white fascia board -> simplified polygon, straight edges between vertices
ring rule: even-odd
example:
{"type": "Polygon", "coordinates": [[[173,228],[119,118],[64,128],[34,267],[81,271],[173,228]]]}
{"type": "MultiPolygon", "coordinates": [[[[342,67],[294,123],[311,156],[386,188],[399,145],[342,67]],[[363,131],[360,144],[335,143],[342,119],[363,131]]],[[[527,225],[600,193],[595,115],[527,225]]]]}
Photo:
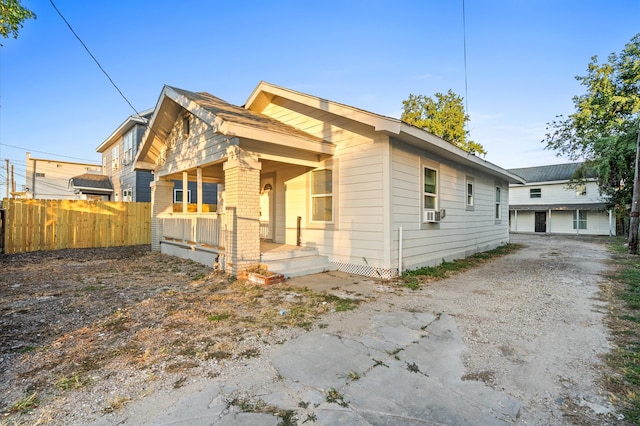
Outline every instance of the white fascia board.
{"type": "Polygon", "coordinates": [[[372,126],[377,131],[382,131],[399,134],[401,127],[401,121],[397,119],[384,116],[343,104],[331,101],[285,88],[273,85],[262,80],[249,97],[245,104],[245,108],[250,109],[260,93],[267,93],[297,102],[304,105],[308,106],[362,123],[372,126]]]}
{"type": "Polygon", "coordinates": [[[147,120],[141,117],[151,112],[154,108],[150,108],[140,113],[140,115],[133,115],[129,117],[117,128],[113,131],[111,135],[100,144],[96,149],[97,152],[100,153],[104,152],[108,147],[114,143],[136,124],[146,124],[147,120]]]}
{"type": "Polygon", "coordinates": [[[435,149],[436,153],[445,158],[478,169],[483,169],[488,173],[512,183],[519,184],[525,184],[526,182],[523,178],[508,171],[469,152],[465,151],[437,136],[427,131],[401,122],[401,132],[421,141],[422,146],[419,147],[428,151],[435,149]]]}

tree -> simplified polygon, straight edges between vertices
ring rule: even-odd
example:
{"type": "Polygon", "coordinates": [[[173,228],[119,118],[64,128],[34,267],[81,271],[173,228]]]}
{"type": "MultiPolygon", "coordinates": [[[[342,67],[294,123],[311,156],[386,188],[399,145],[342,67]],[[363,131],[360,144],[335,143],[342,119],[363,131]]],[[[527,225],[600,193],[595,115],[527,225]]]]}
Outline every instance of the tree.
{"type": "Polygon", "coordinates": [[[616,211],[629,215],[628,208],[632,201],[636,152],[636,143],[638,136],[640,105],[640,34],[636,34],[619,54],[613,53],[609,55],[607,63],[599,64],[597,56],[592,57],[587,69],[587,75],[575,77],[586,89],[586,93],[573,98],[575,112],[567,117],[559,116],[555,120],[547,124],[547,133],[543,141],[548,149],[556,150],[560,154],[564,154],[573,160],[584,160],[584,168],[591,168],[596,172],[601,193],[609,197],[609,207],[615,207],[616,211]]]}
{"type": "Polygon", "coordinates": [[[469,118],[464,109],[462,98],[450,90],[446,94],[436,93],[435,99],[422,95],[416,95],[410,94],[408,99],[403,101],[403,111],[401,117],[402,121],[430,132],[468,152],[482,154],[486,154],[486,151],[482,145],[468,139],[468,133],[465,129],[465,125],[469,118]]]}
{"type": "Polygon", "coordinates": [[[3,38],[7,38],[11,36],[14,38],[18,38],[18,32],[23,26],[23,22],[28,19],[36,19],[37,17],[35,13],[21,5],[20,0],[0,0],[0,35],[3,38]]]}

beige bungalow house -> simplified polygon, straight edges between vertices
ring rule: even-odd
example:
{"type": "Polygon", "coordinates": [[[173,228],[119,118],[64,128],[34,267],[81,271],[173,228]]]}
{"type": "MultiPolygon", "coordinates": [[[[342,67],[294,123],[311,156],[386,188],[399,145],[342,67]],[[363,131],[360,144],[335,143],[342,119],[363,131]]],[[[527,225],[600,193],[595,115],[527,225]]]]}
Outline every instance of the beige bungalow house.
{"type": "Polygon", "coordinates": [[[152,171],[152,249],[219,266],[234,275],[249,265],[266,262],[270,270],[292,276],[334,269],[367,276],[390,278],[407,269],[429,266],[497,247],[508,242],[509,183],[525,183],[520,177],[458,148],[436,136],[395,119],[278,86],[261,81],[243,106],[235,106],[205,92],[193,92],[164,86],[136,157],[135,169],[152,171]],[[198,207],[194,213],[172,213],[172,180],[189,181],[218,183],[218,212],[208,214],[198,207]]]}

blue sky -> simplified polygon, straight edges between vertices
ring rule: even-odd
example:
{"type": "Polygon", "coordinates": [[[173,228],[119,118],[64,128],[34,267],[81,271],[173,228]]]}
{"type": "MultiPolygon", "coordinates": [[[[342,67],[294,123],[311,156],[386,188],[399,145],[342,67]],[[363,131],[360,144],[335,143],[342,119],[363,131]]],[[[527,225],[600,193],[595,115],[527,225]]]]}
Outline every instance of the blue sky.
{"type": "MultiPolygon", "coordinates": [[[[154,106],[164,83],[193,91],[204,91],[241,106],[261,80],[384,115],[399,118],[403,101],[410,93],[430,96],[450,89],[467,99],[470,137],[486,147],[486,160],[507,168],[567,162],[542,148],[546,124],[559,115],[573,113],[572,97],[585,92],[574,76],[584,75],[593,54],[605,63],[610,52],[619,52],[640,29],[640,0],[465,0],[467,91],[465,87],[463,0],[409,0],[245,1],[99,1],[53,0],[57,7],[138,112],[154,106]]],[[[39,18],[26,22],[17,39],[3,39],[0,55],[0,197],[5,195],[5,157],[15,165],[18,191],[24,185],[25,151],[38,158],[101,162],[95,150],[133,111],[107,79],[47,0],[21,0],[39,18]]]]}

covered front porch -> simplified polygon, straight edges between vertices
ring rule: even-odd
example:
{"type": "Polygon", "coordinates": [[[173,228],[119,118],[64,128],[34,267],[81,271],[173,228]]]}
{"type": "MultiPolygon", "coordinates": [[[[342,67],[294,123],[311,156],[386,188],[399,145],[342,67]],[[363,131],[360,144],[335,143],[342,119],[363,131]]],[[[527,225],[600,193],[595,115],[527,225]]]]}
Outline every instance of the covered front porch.
{"type": "MultiPolygon", "coordinates": [[[[234,236],[228,234],[225,225],[225,213],[168,213],[159,217],[163,231],[160,243],[160,251],[165,254],[186,258],[211,266],[218,270],[227,270],[226,260],[227,256],[226,245],[234,236]]],[[[283,274],[287,278],[303,275],[328,271],[337,269],[328,260],[327,256],[320,256],[316,248],[280,243],[275,243],[261,238],[259,244],[259,255],[256,262],[266,265],[269,271],[283,274]]],[[[267,226],[263,224],[262,229],[265,236],[267,226]]]]}
{"type": "MultiPolygon", "coordinates": [[[[205,92],[196,93],[165,86],[149,123],[136,158],[136,169],[153,171],[155,180],[151,183],[152,219],[152,249],[191,258],[222,269],[233,275],[246,268],[261,262],[270,264],[270,268],[287,268],[285,275],[292,275],[291,268],[268,257],[269,250],[262,250],[264,241],[301,247],[296,217],[306,215],[307,202],[304,198],[305,174],[319,167],[336,152],[334,144],[266,116],[225,102],[205,92]],[[190,204],[188,194],[182,194],[181,207],[174,210],[174,192],[173,183],[182,180],[182,188],[187,188],[189,182],[197,183],[197,200],[190,204]],[[215,212],[207,213],[201,196],[203,183],[218,184],[218,198],[215,212]],[[296,181],[300,196],[287,205],[287,182],[296,181]]],[[[279,250],[278,259],[302,257],[310,252],[299,248],[295,250],[279,250]]]]}

